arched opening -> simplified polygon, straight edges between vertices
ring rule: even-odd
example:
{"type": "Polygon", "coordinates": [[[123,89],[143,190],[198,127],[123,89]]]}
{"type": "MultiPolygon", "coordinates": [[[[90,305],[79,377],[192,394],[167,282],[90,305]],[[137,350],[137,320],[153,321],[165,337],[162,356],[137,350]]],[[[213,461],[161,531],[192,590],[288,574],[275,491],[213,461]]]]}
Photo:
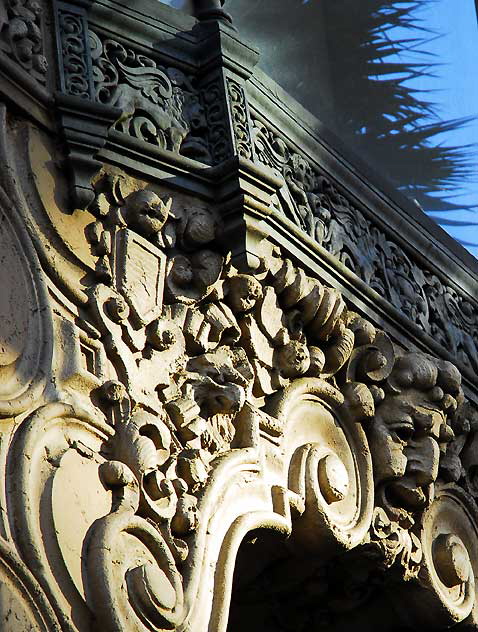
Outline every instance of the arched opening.
{"type": "MultiPolygon", "coordinates": [[[[340,553],[328,560],[318,555],[305,554],[294,548],[290,541],[274,531],[259,529],[247,534],[240,546],[236,560],[228,621],[227,632],[320,632],[347,632],[352,629],[356,632],[413,632],[415,628],[408,619],[406,604],[407,600],[400,596],[399,582],[386,582],[382,571],[377,566],[376,560],[363,549],[340,553]]],[[[440,632],[443,628],[437,620],[436,632],[440,632]]]]}
{"type": "Polygon", "coordinates": [[[238,551],[235,566],[227,632],[239,632],[246,629],[250,632],[273,632],[280,629],[279,613],[278,602],[292,596],[297,579],[294,575],[293,568],[299,570],[298,558],[291,553],[290,548],[282,535],[271,530],[257,529],[247,534],[238,551]],[[284,570],[289,568],[290,574],[284,570]]]}

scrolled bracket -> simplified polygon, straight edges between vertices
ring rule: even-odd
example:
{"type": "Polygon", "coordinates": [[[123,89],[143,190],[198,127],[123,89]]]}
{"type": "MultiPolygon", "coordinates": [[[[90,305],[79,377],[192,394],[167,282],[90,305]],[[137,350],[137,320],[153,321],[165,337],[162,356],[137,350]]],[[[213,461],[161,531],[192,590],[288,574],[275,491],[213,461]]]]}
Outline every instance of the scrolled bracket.
{"type": "Polygon", "coordinates": [[[324,553],[353,548],[363,540],[370,526],[373,504],[372,468],[366,436],[360,425],[343,413],[344,396],[325,381],[315,378],[302,378],[294,382],[273,400],[266,411],[284,423],[284,450],[291,455],[288,477],[289,489],[304,501],[304,512],[294,520],[291,538],[294,548],[324,553]]]}
{"type": "Polygon", "coordinates": [[[476,622],[477,592],[475,584],[475,577],[478,567],[478,514],[471,498],[456,485],[442,485],[437,488],[435,498],[423,516],[420,526],[419,536],[423,552],[422,566],[418,578],[419,587],[414,582],[404,588],[410,604],[409,615],[414,626],[425,626],[431,629],[448,626],[467,620],[476,622]]]}
{"type": "Polygon", "coordinates": [[[112,489],[114,498],[118,504],[116,510],[95,524],[89,540],[87,563],[90,580],[89,603],[106,631],[131,630],[138,632],[146,632],[150,630],[174,630],[183,618],[183,598],[182,579],[177,569],[171,552],[158,530],[147,521],[134,515],[139,502],[138,487],[133,473],[122,463],[113,461],[103,464],[101,474],[106,485],[112,489]]]}

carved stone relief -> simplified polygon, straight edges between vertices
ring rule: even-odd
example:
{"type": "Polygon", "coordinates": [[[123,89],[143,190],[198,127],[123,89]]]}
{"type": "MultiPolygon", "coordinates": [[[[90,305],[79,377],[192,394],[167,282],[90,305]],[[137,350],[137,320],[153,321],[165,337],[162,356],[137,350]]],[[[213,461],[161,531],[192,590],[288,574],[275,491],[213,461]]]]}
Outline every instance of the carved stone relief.
{"type": "Polygon", "coordinates": [[[193,85],[194,79],[176,68],[165,68],[149,57],[124,46],[120,43],[111,39],[102,38],[90,29],[89,35],[92,59],[95,98],[98,102],[118,108],[122,113],[113,129],[165,149],[207,162],[210,158],[206,140],[206,120],[199,92],[193,85]]]}
{"type": "Polygon", "coordinates": [[[243,158],[251,160],[253,156],[253,145],[251,141],[249,129],[250,127],[247,104],[243,87],[236,81],[230,78],[226,78],[227,91],[231,112],[231,118],[233,123],[235,144],[237,154],[243,158]]]}
{"type": "Polygon", "coordinates": [[[42,30],[42,13],[44,9],[41,3],[36,0],[6,0],[0,8],[0,50],[6,54],[41,83],[45,83],[48,63],[44,53],[44,48],[42,30]]]}
{"type": "MultiPolygon", "coordinates": [[[[464,399],[459,371],[448,362],[397,347],[387,334],[350,309],[339,292],[309,275],[274,244],[264,241],[261,260],[255,271],[237,271],[222,244],[220,216],[205,203],[178,203],[173,196],[107,168],[95,183],[95,199],[85,234],[95,271],[81,278],[87,300],[81,307],[82,326],[100,351],[101,371],[87,363],[90,381],[56,372],[56,389],[24,407],[0,453],[7,466],[4,540],[15,544],[48,608],[34,601],[52,629],[89,630],[227,630],[236,554],[249,534],[270,529],[281,537],[282,564],[296,566],[287,583],[287,594],[314,594],[310,586],[319,583],[322,597],[304,604],[303,630],[319,616],[336,620],[339,629],[344,616],[337,604],[347,604],[347,613],[360,612],[385,594],[394,604],[399,593],[415,604],[402,626],[428,625],[437,630],[462,620],[475,621],[474,570],[477,564],[476,469],[477,411],[464,399]]],[[[252,586],[261,586],[277,567],[266,562],[252,586]]],[[[276,611],[284,623],[291,614],[290,598],[276,611]]],[[[80,335],[72,322],[69,336],[80,335]]],[[[271,598],[270,589],[263,589],[263,600],[271,598]]],[[[67,344],[63,334],[56,343],[67,344]]]]}
{"type": "Polygon", "coordinates": [[[478,370],[478,310],[471,297],[461,295],[435,274],[419,265],[388,235],[365,216],[334,184],[261,122],[254,119],[254,140],[257,158],[260,162],[272,168],[284,178],[285,185],[279,193],[277,203],[283,213],[350,269],[370,287],[376,291],[459,359],[461,365],[475,372],[478,370]]]}
{"type": "Polygon", "coordinates": [[[90,67],[91,63],[88,45],[88,25],[85,13],[59,3],[56,7],[56,14],[58,35],[60,75],[62,91],[66,94],[88,100],[92,97],[91,76],[90,67]]]}
{"type": "Polygon", "coordinates": [[[87,208],[93,199],[92,181],[102,167],[97,158],[98,152],[103,148],[110,134],[119,133],[119,145],[133,141],[139,146],[139,152],[148,155],[158,149],[170,151],[206,163],[211,163],[206,116],[202,93],[196,86],[197,78],[178,69],[161,65],[153,52],[150,56],[89,28],[86,5],[75,6],[55,1],[56,32],[60,85],[60,90],[55,96],[66,153],[66,166],[70,176],[72,210],[87,208]]]}
{"type": "MultiPolygon", "coordinates": [[[[88,616],[95,616],[104,630],[226,629],[235,553],[249,530],[269,527],[283,533],[290,556],[309,554],[318,571],[337,557],[351,555],[373,574],[382,574],[382,587],[394,582],[425,591],[427,608],[416,605],[414,622],[425,620],[431,607],[443,625],[469,617],[475,600],[471,566],[475,559],[473,533],[477,523],[467,504],[474,506],[470,456],[476,430],[468,419],[474,412],[464,400],[458,371],[450,363],[396,348],[387,335],[347,308],[339,292],[308,276],[274,246],[265,244],[262,266],[253,274],[239,273],[216,243],[221,225],[212,211],[200,207],[178,210],[168,198],[116,175],[106,175],[96,183],[96,218],[86,231],[97,266],[86,316],[100,333],[111,376],[93,396],[94,414],[59,405],[36,413],[15,442],[17,459],[32,451],[21,438],[26,431],[32,442],[41,428],[56,427],[54,449],[45,433],[49,462],[57,464],[51,472],[58,480],[68,480],[70,468],[78,468],[102,497],[103,514],[84,525],[84,544],[69,542],[68,528],[58,535],[61,554],[84,547],[87,572],[80,577],[73,558],[67,562],[69,585],[76,585],[75,610],[79,629],[88,629],[88,616]],[[452,503],[454,520],[462,525],[453,529],[439,503],[452,503]]],[[[37,575],[60,616],[67,620],[67,601],[54,598],[55,588],[67,582],[48,548],[37,553],[50,570],[37,575]]],[[[16,482],[12,487],[12,498],[20,493],[16,482]]]]}
{"type": "MultiPolygon", "coordinates": [[[[270,239],[264,237],[254,268],[235,268],[222,206],[211,194],[194,197],[157,179],[148,184],[94,158],[111,131],[112,137],[216,164],[235,156],[269,165],[285,182],[273,201],[283,214],[449,351],[470,371],[478,371],[478,319],[474,303],[414,260],[312,164],[256,119],[252,136],[244,85],[215,68],[203,83],[176,68],[162,65],[156,51],[148,55],[88,27],[85,10],[58,3],[57,22],[63,85],[56,102],[71,155],[78,166],[77,205],[70,214],[54,136],[26,129],[1,108],[0,153],[4,166],[0,191],[0,470],[5,473],[0,490],[0,628],[7,630],[146,632],[156,631],[201,632],[344,630],[444,630],[458,623],[471,630],[478,626],[478,410],[464,395],[460,372],[452,363],[403,347],[350,306],[338,290],[306,271],[304,264],[270,239]],[[264,618],[230,618],[231,602],[263,609],[264,618]],[[245,547],[251,555],[239,583],[233,571],[245,547]],[[272,534],[276,539],[263,556],[260,542],[272,534]]],[[[27,69],[43,70],[38,6],[19,0],[9,2],[0,31],[1,46],[27,69]]],[[[223,2],[204,3],[201,19],[216,16],[223,2]]]]}

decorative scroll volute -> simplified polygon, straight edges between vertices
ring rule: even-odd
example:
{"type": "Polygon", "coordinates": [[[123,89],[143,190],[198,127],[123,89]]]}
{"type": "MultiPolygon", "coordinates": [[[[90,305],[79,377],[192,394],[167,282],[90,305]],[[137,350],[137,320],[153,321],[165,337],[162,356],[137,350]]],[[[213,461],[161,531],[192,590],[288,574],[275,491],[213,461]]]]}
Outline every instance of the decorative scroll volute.
{"type": "Polygon", "coordinates": [[[87,562],[90,580],[88,600],[102,625],[104,631],[129,630],[136,632],[146,632],[150,630],[173,630],[183,617],[183,598],[182,579],[176,567],[176,563],[167,544],[161,534],[151,523],[135,515],[139,500],[138,487],[133,473],[121,463],[113,461],[101,466],[101,477],[107,487],[114,490],[114,511],[94,525],[90,538],[87,562]]]}
{"type": "Polygon", "coordinates": [[[36,254],[32,246],[29,235],[20,222],[4,190],[0,188],[0,283],[2,290],[2,298],[0,302],[0,317],[2,324],[0,335],[0,416],[6,417],[30,410],[39,399],[46,385],[52,362],[52,327],[51,312],[46,287],[36,254]]]}
{"type": "Polygon", "coordinates": [[[289,463],[288,486],[304,503],[304,512],[293,522],[292,544],[300,550],[309,549],[314,553],[332,555],[334,550],[352,548],[362,541],[369,528],[372,516],[373,500],[372,465],[365,432],[345,407],[343,394],[327,382],[315,378],[301,378],[271,400],[266,407],[267,413],[278,419],[283,426],[283,438],[281,447],[285,454],[285,463],[289,463]]]}
{"type": "Polygon", "coordinates": [[[103,486],[99,477],[99,468],[105,460],[100,453],[102,446],[112,431],[94,411],[83,410],[71,404],[57,403],[44,406],[25,419],[16,432],[7,463],[8,512],[11,519],[10,530],[22,557],[35,577],[64,630],[88,630],[93,617],[84,600],[88,590],[83,567],[84,549],[89,530],[96,519],[108,513],[111,508],[111,494],[103,486]]]}
{"type": "Polygon", "coordinates": [[[414,582],[402,588],[404,598],[412,605],[404,619],[412,626],[431,630],[436,629],[436,624],[449,626],[465,620],[471,626],[475,626],[477,621],[476,613],[478,589],[476,585],[476,578],[478,567],[478,513],[472,499],[461,489],[454,485],[442,485],[437,488],[435,498],[422,517],[418,532],[423,551],[423,561],[418,578],[418,584],[414,582]]]}
{"type": "Polygon", "coordinates": [[[60,632],[60,625],[52,607],[27,565],[19,556],[14,546],[1,538],[0,543],[0,573],[2,604],[7,605],[3,624],[5,630],[16,632],[16,630],[33,630],[41,632],[60,632]]]}

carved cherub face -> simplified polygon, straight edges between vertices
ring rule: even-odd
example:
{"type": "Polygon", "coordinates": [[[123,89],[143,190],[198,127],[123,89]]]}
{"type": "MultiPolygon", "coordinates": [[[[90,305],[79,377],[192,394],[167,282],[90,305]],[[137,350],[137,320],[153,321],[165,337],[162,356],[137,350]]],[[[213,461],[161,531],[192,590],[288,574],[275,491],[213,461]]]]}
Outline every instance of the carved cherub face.
{"type": "Polygon", "coordinates": [[[229,304],[234,313],[241,313],[252,309],[258,300],[262,295],[262,286],[254,277],[247,275],[237,275],[229,279],[229,290],[227,298],[229,304]]]}
{"type": "Polygon", "coordinates": [[[168,270],[166,280],[166,289],[169,299],[175,302],[185,302],[189,303],[199,300],[210,292],[219,280],[221,275],[223,264],[223,259],[221,255],[212,251],[204,249],[188,256],[182,254],[178,254],[172,257],[168,263],[168,270]]]}
{"type": "Polygon", "coordinates": [[[126,222],[140,233],[147,237],[149,237],[159,233],[167,220],[170,208],[170,204],[166,204],[160,197],[153,192],[148,190],[142,190],[131,193],[127,198],[124,206],[126,222]]]}
{"type": "Polygon", "coordinates": [[[303,374],[307,371],[310,365],[310,355],[307,346],[295,340],[292,340],[278,350],[278,363],[279,369],[282,375],[287,378],[293,378],[303,374]]]}
{"type": "Polygon", "coordinates": [[[221,255],[213,251],[206,249],[196,252],[191,258],[194,271],[194,277],[198,285],[207,288],[214,284],[219,278],[222,268],[223,260],[221,255]]]}
{"type": "Polygon", "coordinates": [[[41,15],[42,11],[42,7],[41,7],[40,3],[35,0],[32,0],[26,4],[27,8],[28,9],[32,12],[34,16],[38,16],[41,15]]]}
{"type": "Polygon", "coordinates": [[[204,208],[198,207],[189,211],[183,237],[187,245],[193,246],[203,245],[209,243],[214,239],[216,231],[216,226],[215,221],[211,213],[204,208]]]}

